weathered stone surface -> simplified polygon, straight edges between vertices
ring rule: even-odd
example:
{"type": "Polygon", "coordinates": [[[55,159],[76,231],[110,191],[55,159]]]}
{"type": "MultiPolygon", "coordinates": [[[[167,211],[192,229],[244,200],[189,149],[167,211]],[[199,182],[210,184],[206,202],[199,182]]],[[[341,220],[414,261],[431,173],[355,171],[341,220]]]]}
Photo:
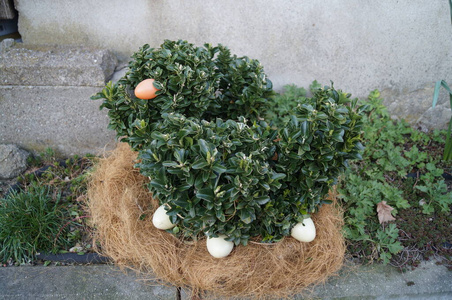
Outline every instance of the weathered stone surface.
{"type": "Polygon", "coordinates": [[[29,153],[13,144],[0,144],[0,179],[10,179],[16,177],[26,170],[27,166],[27,160],[29,153]]]}
{"type": "Polygon", "coordinates": [[[428,130],[435,129],[447,129],[449,123],[451,118],[452,114],[451,108],[449,103],[445,103],[436,106],[435,108],[430,107],[425,113],[423,113],[415,123],[417,125],[428,130]]]}
{"type": "Polygon", "coordinates": [[[436,107],[432,109],[432,103],[435,83],[433,82],[424,85],[414,90],[398,90],[386,89],[381,92],[381,96],[384,100],[384,104],[388,107],[388,110],[392,117],[396,119],[404,119],[413,125],[418,125],[426,129],[446,129],[451,116],[451,112],[448,94],[442,88],[440,91],[440,96],[436,107]]]}
{"type": "Polygon", "coordinates": [[[115,69],[117,63],[117,59],[110,51],[86,47],[70,46],[34,45],[26,45],[18,43],[13,46],[6,49],[0,53],[0,85],[47,86],[103,86],[107,80],[111,77],[115,69]]]}
{"type": "Polygon", "coordinates": [[[15,40],[11,38],[7,38],[9,39],[4,39],[4,40],[0,42],[0,52],[6,51],[7,50],[12,47],[15,43],[15,40]]]}
{"type": "Polygon", "coordinates": [[[0,144],[14,143],[27,150],[40,153],[48,147],[52,148],[62,155],[84,154],[88,153],[97,154],[105,148],[110,148],[114,146],[115,132],[107,130],[108,121],[107,110],[99,111],[100,101],[90,100],[90,96],[100,91],[100,87],[38,87],[16,86],[0,86],[0,144]]]}

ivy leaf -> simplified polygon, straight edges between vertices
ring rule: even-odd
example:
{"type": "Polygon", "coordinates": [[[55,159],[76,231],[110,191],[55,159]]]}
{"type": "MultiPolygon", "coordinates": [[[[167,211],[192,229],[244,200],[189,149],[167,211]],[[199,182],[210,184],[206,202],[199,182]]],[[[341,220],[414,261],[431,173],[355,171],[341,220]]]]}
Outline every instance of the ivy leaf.
{"type": "Polygon", "coordinates": [[[391,211],[395,208],[393,208],[386,203],[386,201],[382,201],[377,204],[377,211],[378,215],[379,223],[382,224],[386,222],[397,220],[392,216],[391,211]]]}

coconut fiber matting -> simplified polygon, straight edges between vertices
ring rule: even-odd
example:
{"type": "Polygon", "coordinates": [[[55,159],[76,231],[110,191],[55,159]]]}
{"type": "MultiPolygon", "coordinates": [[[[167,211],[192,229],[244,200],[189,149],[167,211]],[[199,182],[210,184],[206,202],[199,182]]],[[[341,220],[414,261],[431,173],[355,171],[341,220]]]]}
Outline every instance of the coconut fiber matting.
{"type": "Polygon", "coordinates": [[[317,236],[313,242],[303,243],[289,237],[275,244],[262,244],[250,242],[248,246],[237,246],[228,257],[220,259],[213,258],[207,251],[205,239],[190,243],[181,241],[171,234],[155,228],[152,223],[152,214],[159,205],[157,200],[153,198],[145,186],[149,179],[142,175],[134,167],[136,155],[127,144],[122,143],[109,157],[101,160],[95,169],[88,192],[89,206],[93,224],[96,229],[96,238],[100,241],[102,254],[110,257],[119,266],[137,270],[143,278],[158,279],[176,286],[188,286],[195,292],[204,291],[211,292],[216,296],[247,296],[256,298],[277,297],[285,297],[301,292],[314,284],[323,282],[342,267],[345,249],[344,240],[340,231],[343,221],[339,210],[333,205],[324,205],[312,218],[317,228],[317,236]]]}

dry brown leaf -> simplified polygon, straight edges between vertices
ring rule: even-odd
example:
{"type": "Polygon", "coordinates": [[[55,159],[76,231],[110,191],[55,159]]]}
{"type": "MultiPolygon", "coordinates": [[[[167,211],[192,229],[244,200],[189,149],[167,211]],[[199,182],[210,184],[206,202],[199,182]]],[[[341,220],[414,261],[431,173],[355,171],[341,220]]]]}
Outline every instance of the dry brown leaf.
{"type": "Polygon", "coordinates": [[[391,212],[394,208],[393,208],[386,203],[386,201],[381,201],[381,202],[377,204],[377,211],[378,215],[379,223],[382,224],[386,222],[396,220],[392,215],[391,212]]]}

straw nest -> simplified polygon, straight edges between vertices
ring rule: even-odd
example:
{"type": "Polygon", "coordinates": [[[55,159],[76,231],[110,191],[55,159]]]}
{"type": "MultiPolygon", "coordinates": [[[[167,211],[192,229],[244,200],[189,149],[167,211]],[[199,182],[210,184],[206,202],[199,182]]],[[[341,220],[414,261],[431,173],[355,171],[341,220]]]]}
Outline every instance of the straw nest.
{"type": "Polygon", "coordinates": [[[236,246],[230,256],[222,259],[216,259],[209,255],[204,240],[191,243],[181,241],[169,233],[156,229],[152,224],[152,214],[158,206],[158,201],[154,199],[145,186],[148,181],[134,166],[136,155],[127,144],[120,144],[108,157],[101,160],[95,169],[88,192],[89,200],[88,205],[96,232],[96,238],[100,241],[102,254],[109,256],[118,266],[134,269],[140,273],[141,277],[152,279],[156,278],[176,286],[187,286],[197,293],[203,291],[215,296],[264,298],[285,297],[305,291],[311,286],[325,281],[327,277],[339,270],[343,262],[345,247],[341,229],[343,222],[339,209],[334,205],[324,205],[312,218],[316,225],[317,238],[312,243],[303,243],[287,237],[279,243],[271,244],[263,244],[251,242],[248,246],[236,246]]]}

